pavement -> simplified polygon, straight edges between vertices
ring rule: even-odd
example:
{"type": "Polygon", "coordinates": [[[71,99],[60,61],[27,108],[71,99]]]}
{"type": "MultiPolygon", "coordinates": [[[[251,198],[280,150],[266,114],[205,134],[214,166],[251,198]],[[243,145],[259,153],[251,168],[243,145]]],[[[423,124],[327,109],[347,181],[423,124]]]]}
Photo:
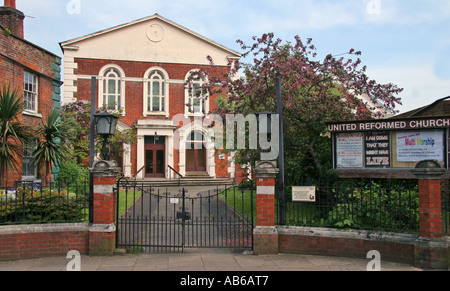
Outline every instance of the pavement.
{"type": "MultiPolygon", "coordinates": [[[[192,249],[182,253],[158,254],[124,255],[109,257],[97,257],[81,256],[78,262],[69,257],[56,257],[27,260],[9,261],[0,262],[0,271],[67,271],[71,267],[79,266],[79,271],[178,271],[185,272],[208,271],[213,272],[220,271],[239,272],[243,271],[260,272],[285,271],[367,271],[370,260],[366,259],[305,255],[284,254],[255,256],[248,251],[240,251],[224,249],[192,249]]],[[[380,271],[423,271],[410,265],[380,261],[380,271]]]]}

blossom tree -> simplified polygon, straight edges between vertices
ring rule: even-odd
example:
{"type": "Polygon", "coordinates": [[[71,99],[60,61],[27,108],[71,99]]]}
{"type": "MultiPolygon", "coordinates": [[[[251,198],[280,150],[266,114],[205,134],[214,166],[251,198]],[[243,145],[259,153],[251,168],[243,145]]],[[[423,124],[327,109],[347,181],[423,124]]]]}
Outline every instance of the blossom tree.
{"type": "MultiPolygon", "coordinates": [[[[72,144],[70,145],[75,162],[87,166],[89,163],[90,129],[90,115],[91,103],[87,101],[81,100],[63,106],[62,111],[62,119],[67,123],[71,123],[76,130],[74,130],[75,134],[72,144]]],[[[123,153],[123,143],[132,144],[137,143],[137,137],[134,129],[130,129],[128,130],[116,130],[116,134],[110,138],[110,144],[113,155],[116,159],[121,158],[123,153]]],[[[98,113],[106,111],[106,108],[100,108],[95,111],[98,113]]],[[[100,143],[97,140],[96,145],[96,152],[99,152],[100,143]]],[[[121,116],[121,112],[115,113],[119,118],[121,116]]],[[[100,137],[96,136],[96,140],[100,137]]]]}
{"type": "MultiPolygon", "coordinates": [[[[254,44],[246,45],[243,41],[237,40],[243,51],[243,59],[252,60],[251,63],[243,63],[234,59],[229,60],[227,74],[209,76],[210,83],[204,85],[203,90],[221,94],[218,103],[217,113],[222,115],[229,114],[252,114],[265,110],[277,113],[276,98],[276,75],[280,76],[282,87],[283,117],[286,161],[288,166],[308,168],[316,173],[322,171],[325,165],[331,161],[330,139],[326,137],[327,133],[326,123],[348,120],[355,120],[384,117],[386,113],[395,113],[396,106],[402,103],[398,95],[404,90],[393,84],[380,84],[366,76],[367,67],[362,65],[361,52],[351,49],[344,54],[334,56],[330,54],[320,61],[315,45],[310,38],[305,42],[297,35],[293,42],[283,42],[271,33],[258,37],[253,37],[254,44]],[[364,102],[361,96],[366,95],[372,102],[364,102]]],[[[238,154],[238,162],[245,163],[256,160],[258,155],[251,151],[243,151],[238,154]]],[[[214,68],[214,60],[208,56],[212,68],[214,68]]]]}

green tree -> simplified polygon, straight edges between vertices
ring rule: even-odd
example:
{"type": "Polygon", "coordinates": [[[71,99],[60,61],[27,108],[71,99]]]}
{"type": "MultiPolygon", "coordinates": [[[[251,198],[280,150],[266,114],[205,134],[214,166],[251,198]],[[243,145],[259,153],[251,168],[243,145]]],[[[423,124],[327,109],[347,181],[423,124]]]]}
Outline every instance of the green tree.
{"type": "Polygon", "coordinates": [[[24,125],[18,120],[18,116],[20,116],[24,108],[23,99],[19,96],[18,91],[12,91],[9,86],[3,85],[3,87],[0,91],[0,177],[3,177],[6,186],[8,179],[8,174],[20,167],[19,162],[20,158],[22,155],[22,144],[25,142],[30,142],[35,138],[33,126],[24,125]]]}
{"type": "MultiPolygon", "coordinates": [[[[74,129],[71,145],[70,143],[72,161],[77,164],[87,166],[89,157],[90,135],[90,114],[91,104],[87,101],[81,100],[63,106],[62,111],[62,118],[66,123],[71,123],[74,129]]],[[[116,135],[109,139],[111,149],[113,157],[117,159],[121,158],[123,154],[123,143],[134,144],[137,142],[137,137],[135,129],[123,130],[124,131],[116,130],[116,135]]],[[[96,152],[100,152],[101,143],[99,137],[96,137],[96,152]]],[[[97,110],[97,113],[106,111],[106,108],[101,108],[97,110]]],[[[120,119],[121,116],[121,112],[115,113],[120,119]]]]}
{"type": "MultiPolygon", "coordinates": [[[[294,42],[283,42],[272,33],[253,38],[254,43],[250,45],[238,40],[243,52],[243,60],[249,60],[248,64],[230,59],[228,72],[222,76],[209,76],[209,84],[205,84],[201,90],[209,90],[210,94],[223,94],[217,105],[217,113],[223,117],[227,114],[240,114],[247,115],[266,110],[277,113],[276,84],[277,72],[281,78],[282,90],[283,116],[286,166],[292,166],[286,178],[291,174],[297,177],[307,172],[317,176],[324,174],[331,165],[331,146],[330,139],[327,135],[327,123],[348,120],[354,120],[381,117],[387,112],[395,112],[396,105],[402,103],[398,95],[404,90],[393,84],[379,84],[366,75],[366,66],[361,66],[360,52],[353,49],[339,56],[328,55],[322,59],[318,59],[317,50],[310,38],[303,42],[297,35],[294,42]],[[367,95],[373,102],[362,102],[361,95],[367,95]],[[241,73],[239,78],[236,73],[241,73]]],[[[238,163],[244,164],[258,160],[260,155],[254,150],[240,150],[236,155],[238,163]]],[[[208,58],[214,68],[212,57],[208,58]]]]}
{"type": "Polygon", "coordinates": [[[52,165],[58,165],[63,161],[68,159],[69,153],[67,145],[70,140],[71,134],[71,128],[62,121],[60,117],[60,109],[53,108],[41,122],[38,132],[40,139],[37,144],[37,146],[33,154],[33,158],[37,166],[44,171],[44,176],[47,183],[48,181],[52,165]]]}

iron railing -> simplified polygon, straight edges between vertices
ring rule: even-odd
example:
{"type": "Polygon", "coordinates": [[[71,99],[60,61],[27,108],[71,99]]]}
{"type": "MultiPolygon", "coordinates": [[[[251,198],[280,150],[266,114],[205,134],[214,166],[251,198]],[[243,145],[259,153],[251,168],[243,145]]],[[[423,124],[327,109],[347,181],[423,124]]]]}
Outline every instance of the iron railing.
{"type": "Polygon", "coordinates": [[[217,186],[205,187],[203,191],[191,193],[188,189],[180,187],[168,187],[164,188],[136,183],[127,182],[126,179],[120,179],[117,185],[116,192],[117,203],[116,208],[117,226],[116,239],[117,247],[126,249],[130,252],[182,252],[187,248],[236,248],[241,249],[252,248],[254,219],[254,188],[251,183],[234,187],[227,186],[221,187],[217,186]]]}
{"type": "Polygon", "coordinates": [[[316,185],[316,202],[295,202],[288,196],[286,207],[286,225],[295,226],[320,227],[348,229],[373,230],[406,233],[419,233],[419,204],[418,185],[416,180],[340,180],[332,183],[327,182],[316,185]]]}
{"type": "Polygon", "coordinates": [[[44,186],[40,184],[20,182],[13,187],[0,187],[0,225],[35,224],[60,223],[76,223],[89,221],[89,207],[88,203],[89,197],[89,183],[74,185],[64,185],[56,183],[52,183],[48,186],[44,186]]]}

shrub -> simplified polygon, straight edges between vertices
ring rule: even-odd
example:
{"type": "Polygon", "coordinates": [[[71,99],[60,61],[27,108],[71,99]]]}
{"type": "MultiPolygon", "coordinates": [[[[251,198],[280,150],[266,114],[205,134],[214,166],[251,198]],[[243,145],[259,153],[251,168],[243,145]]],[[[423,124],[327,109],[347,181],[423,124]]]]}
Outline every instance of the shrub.
{"type": "Polygon", "coordinates": [[[63,164],[60,167],[60,172],[58,178],[58,182],[65,184],[71,184],[82,183],[89,180],[89,170],[86,168],[74,162],[68,162],[63,164]]]}
{"type": "Polygon", "coordinates": [[[63,191],[56,189],[51,191],[47,188],[41,189],[26,186],[15,189],[15,197],[2,199],[0,202],[0,224],[30,223],[65,222],[77,222],[86,220],[88,196],[85,194],[76,194],[72,192],[63,191]]]}
{"type": "Polygon", "coordinates": [[[398,231],[413,232],[417,231],[419,223],[419,201],[418,188],[416,187],[409,189],[400,185],[394,186],[381,185],[371,181],[366,185],[356,189],[352,187],[336,188],[336,205],[328,214],[328,218],[337,228],[370,229],[388,231],[398,231]]]}

